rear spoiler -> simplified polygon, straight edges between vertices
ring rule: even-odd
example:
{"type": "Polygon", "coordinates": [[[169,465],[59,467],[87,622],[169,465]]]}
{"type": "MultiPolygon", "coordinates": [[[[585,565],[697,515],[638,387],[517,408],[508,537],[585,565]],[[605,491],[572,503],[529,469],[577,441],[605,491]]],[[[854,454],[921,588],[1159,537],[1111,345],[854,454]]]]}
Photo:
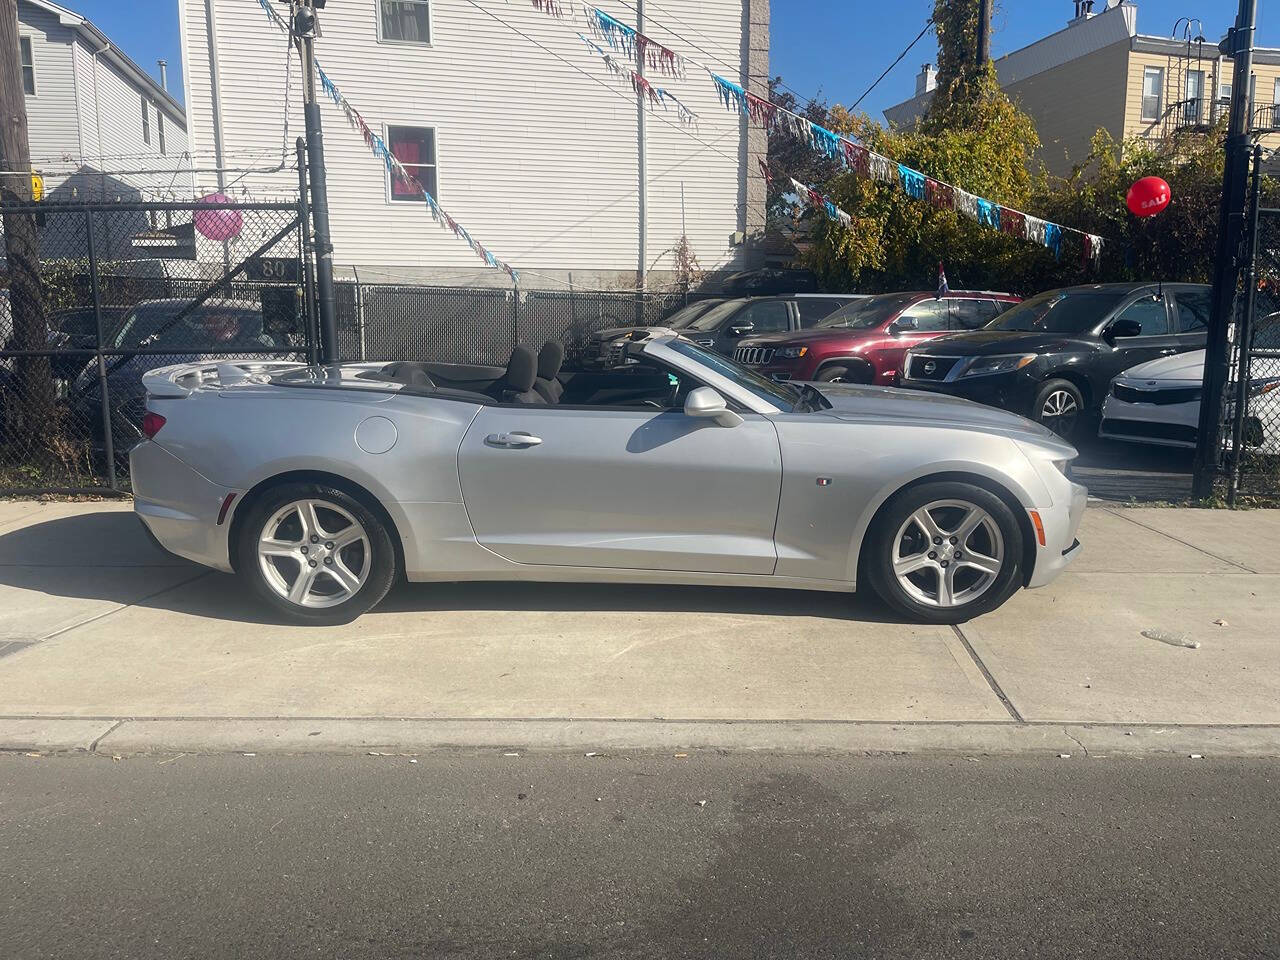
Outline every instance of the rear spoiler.
{"type": "Polygon", "coordinates": [[[149,396],[167,398],[185,398],[197,389],[208,386],[217,387],[252,381],[264,382],[275,372],[305,365],[294,361],[256,361],[232,361],[177,364],[152,370],[142,375],[142,382],[149,396]]]}

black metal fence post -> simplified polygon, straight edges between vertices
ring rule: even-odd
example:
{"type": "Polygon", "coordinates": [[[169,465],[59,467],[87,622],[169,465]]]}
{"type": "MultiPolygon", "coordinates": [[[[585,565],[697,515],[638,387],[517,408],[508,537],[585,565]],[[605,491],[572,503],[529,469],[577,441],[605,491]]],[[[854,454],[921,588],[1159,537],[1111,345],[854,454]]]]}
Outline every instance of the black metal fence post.
{"type": "Polygon", "coordinates": [[[1257,271],[1262,147],[1255,144],[1252,157],[1252,177],[1247,212],[1247,244],[1244,280],[1244,310],[1237,312],[1235,330],[1236,339],[1237,377],[1235,387],[1235,405],[1232,419],[1230,476],[1227,500],[1229,508],[1234,508],[1239,490],[1241,463],[1244,451],[1243,434],[1249,396],[1250,371],[1252,362],[1251,348],[1258,279],[1257,271]]]}
{"type": "Polygon", "coordinates": [[[307,196],[307,173],[304,137],[298,137],[295,144],[299,176],[299,229],[302,254],[305,311],[304,315],[306,335],[308,342],[308,359],[311,364],[318,364],[320,354],[313,254],[309,220],[310,214],[307,196]]]}
{"type": "Polygon", "coordinates": [[[108,486],[114,490],[118,489],[115,465],[115,457],[109,384],[104,356],[103,330],[98,268],[94,236],[95,224],[93,211],[87,208],[84,213],[86,233],[86,243],[91,293],[95,325],[95,360],[100,392],[102,421],[108,486]]]}
{"type": "Polygon", "coordinates": [[[512,344],[513,349],[520,341],[520,289],[518,280],[514,280],[512,287],[513,317],[512,344]]]}

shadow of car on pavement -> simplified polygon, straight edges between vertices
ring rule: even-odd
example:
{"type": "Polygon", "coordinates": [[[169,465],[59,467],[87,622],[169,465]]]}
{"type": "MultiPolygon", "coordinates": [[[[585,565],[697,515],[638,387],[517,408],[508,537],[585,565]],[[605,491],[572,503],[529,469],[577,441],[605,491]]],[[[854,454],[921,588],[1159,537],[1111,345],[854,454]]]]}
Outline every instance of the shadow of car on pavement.
{"type": "MultiPolygon", "coordinates": [[[[163,551],[132,512],[89,510],[0,532],[0,585],[39,590],[53,596],[110,601],[216,619],[263,624],[289,623],[257,599],[237,577],[207,569],[163,551]],[[136,571],[136,578],[123,587],[118,578],[104,578],[94,573],[105,568],[136,571]],[[153,572],[166,570],[175,573],[162,579],[153,572]]],[[[370,615],[474,611],[732,613],[748,615],[816,617],[878,623],[903,623],[871,595],[753,587],[501,581],[399,583],[370,615]]]]}

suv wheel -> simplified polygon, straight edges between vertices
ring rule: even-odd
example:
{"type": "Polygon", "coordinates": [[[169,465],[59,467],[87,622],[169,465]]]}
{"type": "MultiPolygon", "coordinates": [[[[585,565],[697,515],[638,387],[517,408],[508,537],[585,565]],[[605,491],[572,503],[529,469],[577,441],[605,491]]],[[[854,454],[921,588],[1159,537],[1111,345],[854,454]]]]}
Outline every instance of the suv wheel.
{"type": "Polygon", "coordinates": [[[870,384],[872,379],[870,368],[861,364],[829,364],[818,371],[815,378],[817,382],[842,383],[870,384]]]}
{"type": "Polygon", "coordinates": [[[1071,439],[1086,409],[1082,393],[1072,382],[1061,379],[1051,379],[1041,386],[1034,399],[1031,411],[1031,418],[1045,426],[1064,439],[1071,439]]]}
{"type": "Polygon", "coordinates": [[[884,505],[868,531],[861,558],[863,571],[875,592],[891,607],[914,621],[943,624],[960,623],[1000,607],[1020,587],[1023,540],[1016,518],[1004,501],[986,489],[954,480],[923,484],[895,495],[884,505]]]}

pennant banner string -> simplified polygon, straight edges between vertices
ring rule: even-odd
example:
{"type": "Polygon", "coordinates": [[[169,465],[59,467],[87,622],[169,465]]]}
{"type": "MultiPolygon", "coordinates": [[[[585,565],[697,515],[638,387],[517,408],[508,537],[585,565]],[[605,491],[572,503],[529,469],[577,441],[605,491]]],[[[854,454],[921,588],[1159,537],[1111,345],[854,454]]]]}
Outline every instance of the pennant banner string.
{"type": "MultiPolygon", "coordinates": [[[[465,242],[487,266],[502,270],[515,282],[519,283],[519,272],[507,263],[499,259],[444,210],[435,199],[395,156],[382,138],[347,99],[322,68],[319,60],[315,59],[315,66],[323,91],[343,112],[348,123],[359,132],[374,156],[381,160],[393,179],[409,186],[421,194],[433,219],[465,242]]],[[[270,0],[257,0],[271,21],[279,28],[288,31],[288,24],[272,6],[270,0]]]]}

